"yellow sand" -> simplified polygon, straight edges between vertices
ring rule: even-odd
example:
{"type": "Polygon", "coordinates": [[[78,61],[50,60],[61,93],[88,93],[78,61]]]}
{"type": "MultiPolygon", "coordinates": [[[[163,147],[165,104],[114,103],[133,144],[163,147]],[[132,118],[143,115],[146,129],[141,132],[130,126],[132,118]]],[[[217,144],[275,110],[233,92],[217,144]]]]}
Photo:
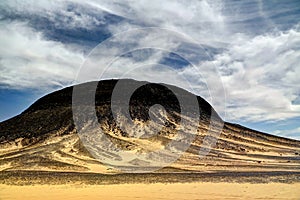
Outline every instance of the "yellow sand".
{"type": "Polygon", "coordinates": [[[251,184],[245,183],[241,184],[235,183],[210,183],[162,184],[159,183],[155,184],[133,184],[111,185],[47,185],[25,186],[16,186],[0,185],[0,200],[16,200],[20,199],[25,200],[32,200],[36,199],[47,200],[51,199],[78,200],[86,199],[129,200],[139,199],[148,200],[153,200],[157,199],[164,200],[168,199],[191,200],[195,199],[200,200],[224,200],[228,199],[232,200],[239,199],[244,199],[279,200],[300,200],[300,183],[294,184],[283,184],[279,183],[263,184],[251,184]]]}

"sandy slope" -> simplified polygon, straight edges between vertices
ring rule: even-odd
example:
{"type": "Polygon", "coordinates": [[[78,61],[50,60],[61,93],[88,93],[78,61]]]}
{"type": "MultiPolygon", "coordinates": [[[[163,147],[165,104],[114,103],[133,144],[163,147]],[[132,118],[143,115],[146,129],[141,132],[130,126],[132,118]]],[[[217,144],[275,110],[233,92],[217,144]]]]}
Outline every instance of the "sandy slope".
{"type": "Polygon", "coordinates": [[[0,185],[0,200],[21,200],[28,199],[32,200],[39,199],[47,200],[52,199],[70,199],[74,200],[93,199],[125,200],[142,199],[148,200],[157,199],[165,200],[170,199],[191,200],[195,199],[202,200],[224,200],[228,199],[232,200],[239,199],[243,199],[284,200],[300,200],[300,184],[283,184],[279,183],[263,184],[249,184],[245,183],[241,184],[235,183],[190,183],[182,184],[178,183],[174,184],[158,184],[135,184],[113,185],[71,185],[54,185],[18,186],[14,186],[0,185]]]}

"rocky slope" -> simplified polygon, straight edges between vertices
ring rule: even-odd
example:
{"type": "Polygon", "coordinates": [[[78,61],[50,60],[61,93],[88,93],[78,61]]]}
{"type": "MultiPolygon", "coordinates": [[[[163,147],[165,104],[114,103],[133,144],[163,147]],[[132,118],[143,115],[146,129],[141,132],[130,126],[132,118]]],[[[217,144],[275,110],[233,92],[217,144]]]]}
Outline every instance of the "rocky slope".
{"type": "MultiPolygon", "coordinates": [[[[74,172],[115,173],[120,172],[119,166],[109,165],[94,157],[84,144],[78,135],[78,128],[83,128],[89,121],[82,116],[79,127],[75,126],[72,113],[72,95],[73,87],[69,87],[44,96],[36,102],[20,115],[0,123],[0,171],[41,171],[74,172]]],[[[197,120],[196,131],[188,134],[193,135],[193,140],[187,150],[173,163],[157,171],[160,172],[222,172],[226,171],[253,172],[300,172],[300,141],[279,137],[249,129],[239,125],[224,122],[223,128],[219,136],[215,134],[210,135],[214,130],[210,129],[210,122],[223,126],[223,121],[206,101],[200,97],[193,96],[197,99],[201,114],[197,120]],[[199,153],[204,145],[204,141],[208,134],[213,140],[216,136],[217,141],[207,156],[199,158],[199,153]]],[[[137,153],[150,151],[168,144],[178,132],[182,116],[182,109],[176,97],[168,88],[182,96],[192,96],[194,95],[177,87],[158,84],[146,83],[132,94],[129,105],[130,114],[136,126],[129,131],[124,131],[118,124],[113,115],[111,108],[111,95],[118,80],[99,81],[95,98],[95,107],[97,118],[97,124],[110,140],[114,144],[123,151],[137,153]],[[147,135],[147,130],[139,130],[151,119],[151,107],[158,104],[165,108],[165,113],[158,108],[158,113],[152,113],[159,120],[163,121],[163,128],[155,135],[133,139],[132,134],[147,135]],[[152,144],[158,144],[158,147],[152,144]]],[[[89,85],[96,82],[92,82],[79,85],[86,91],[90,90],[89,85]]],[[[138,168],[141,164],[139,160],[133,159],[130,163],[138,168]]],[[[128,86],[138,83],[133,80],[125,80],[128,86]]],[[[87,105],[82,105],[80,108],[84,114],[87,105]]]]}

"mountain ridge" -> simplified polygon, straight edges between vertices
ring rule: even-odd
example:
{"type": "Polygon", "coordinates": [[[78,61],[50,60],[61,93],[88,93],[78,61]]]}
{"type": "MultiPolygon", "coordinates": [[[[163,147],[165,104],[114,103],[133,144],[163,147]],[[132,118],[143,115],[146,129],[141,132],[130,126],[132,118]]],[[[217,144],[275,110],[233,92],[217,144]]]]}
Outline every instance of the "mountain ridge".
{"type": "MultiPolygon", "coordinates": [[[[93,156],[79,138],[74,124],[72,112],[72,90],[74,85],[44,96],[19,115],[15,117],[0,123],[0,171],[51,171],[62,172],[66,171],[100,173],[120,173],[118,166],[109,165],[100,161],[93,156]]],[[[250,171],[270,172],[274,171],[289,172],[300,172],[300,141],[285,138],[252,130],[246,127],[223,121],[209,103],[197,96],[198,101],[202,116],[199,116],[199,127],[194,135],[194,139],[189,147],[177,161],[158,171],[176,172],[180,171],[187,172],[250,171]],[[199,154],[205,138],[209,133],[210,119],[224,125],[216,143],[206,157],[200,159],[199,154]],[[215,113],[215,117],[211,119],[211,113],[215,113]]],[[[181,123],[177,118],[180,110],[170,92],[162,84],[143,82],[147,85],[134,94],[130,105],[131,116],[140,124],[145,124],[149,119],[150,107],[158,102],[165,106],[167,119],[164,129],[156,136],[144,139],[132,140],[129,134],[121,130],[114,119],[110,109],[110,100],[113,89],[118,80],[105,80],[99,82],[97,91],[95,95],[95,107],[99,124],[111,141],[124,151],[132,152],[136,151],[145,152],[150,151],[145,144],[155,144],[161,147],[171,142],[177,126],[181,123]],[[155,94],[164,94],[161,98],[155,94]]],[[[167,86],[173,87],[184,95],[192,94],[174,86],[167,86]]],[[[130,163],[135,167],[140,167],[141,163],[135,160],[130,163]]],[[[129,84],[134,84],[139,81],[127,80],[129,84]]],[[[87,87],[89,83],[85,83],[80,86],[87,87]]],[[[134,129],[132,133],[138,133],[134,129]]],[[[150,148],[159,148],[154,146],[150,148]]]]}

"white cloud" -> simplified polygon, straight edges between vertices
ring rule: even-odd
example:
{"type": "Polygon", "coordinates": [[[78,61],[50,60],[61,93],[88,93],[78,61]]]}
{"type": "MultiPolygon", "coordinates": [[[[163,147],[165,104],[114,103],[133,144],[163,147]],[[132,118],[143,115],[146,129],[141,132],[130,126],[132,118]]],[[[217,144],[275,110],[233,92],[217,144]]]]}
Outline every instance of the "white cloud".
{"type": "Polygon", "coordinates": [[[0,50],[1,54],[0,59],[0,74],[1,84],[7,87],[14,88],[32,88],[45,90],[50,87],[57,86],[63,86],[66,84],[70,84],[75,78],[77,70],[83,61],[83,56],[80,52],[76,52],[71,46],[67,46],[59,42],[49,41],[44,39],[42,33],[36,32],[27,26],[26,23],[10,22],[12,23],[0,22],[0,33],[1,37],[0,44],[0,50]]]}
{"type": "Polygon", "coordinates": [[[299,90],[300,80],[295,77],[300,77],[300,68],[299,64],[300,56],[300,32],[294,29],[292,29],[286,32],[282,32],[275,35],[264,35],[255,37],[249,41],[238,40],[229,47],[227,52],[216,56],[215,64],[220,66],[222,76],[227,93],[229,106],[227,110],[230,120],[238,120],[243,119],[247,121],[254,121],[281,120],[298,116],[300,115],[299,106],[291,104],[299,95],[299,90]]]}
{"type": "MultiPolygon", "coordinates": [[[[102,25],[106,23],[104,18],[103,18],[105,14],[104,11],[109,11],[104,9],[99,9],[102,7],[86,7],[88,2],[83,3],[80,1],[75,0],[71,1],[67,0],[54,0],[50,1],[46,0],[35,1],[31,0],[22,1],[16,0],[11,0],[0,3],[0,8],[4,9],[8,12],[12,14],[17,14],[21,16],[32,17],[34,18],[39,17],[44,17],[53,23],[56,28],[70,29],[81,28],[88,29],[88,30],[92,29],[96,26],[102,25]]],[[[21,18],[17,20],[22,20],[21,18]]]]}

